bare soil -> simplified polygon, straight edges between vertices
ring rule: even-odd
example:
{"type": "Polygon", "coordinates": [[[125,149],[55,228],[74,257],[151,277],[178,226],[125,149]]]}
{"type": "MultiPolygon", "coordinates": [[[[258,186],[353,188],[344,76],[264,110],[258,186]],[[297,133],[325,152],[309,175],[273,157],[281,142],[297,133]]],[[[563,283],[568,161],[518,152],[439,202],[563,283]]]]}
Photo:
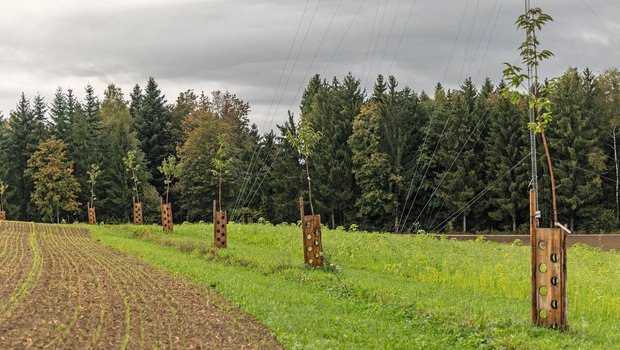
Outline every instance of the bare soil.
{"type": "MultiPolygon", "coordinates": [[[[615,250],[620,250],[620,235],[614,234],[571,234],[567,236],[567,245],[570,247],[576,244],[585,244],[595,248],[599,248],[606,251],[615,250]]],[[[524,245],[529,245],[530,238],[529,235],[494,235],[472,234],[445,234],[443,235],[437,235],[437,237],[442,237],[451,239],[466,240],[474,240],[482,236],[489,241],[500,243],[512,243],[516,240],[522,241],[524,245]]]]}
{"type": "Polygon", "coordinates": [[[141,348],[210,349],[283,349],[265,327],[214,292],[155,269],[137,259],[104,246],[93,239],[88,231],[80,228],[0,221],[0,349],[53,348],[86,349],[141,348]]]}

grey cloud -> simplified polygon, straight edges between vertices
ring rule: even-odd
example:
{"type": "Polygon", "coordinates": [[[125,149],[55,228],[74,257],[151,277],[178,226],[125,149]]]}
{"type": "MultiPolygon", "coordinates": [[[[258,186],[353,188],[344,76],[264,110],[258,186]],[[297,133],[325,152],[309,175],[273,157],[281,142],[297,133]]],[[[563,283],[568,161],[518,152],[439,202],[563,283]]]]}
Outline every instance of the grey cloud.
{"type": "MultiPolygon", "coordinates": [[[[327,78],[353,73],[370,90],[377,73],[394,74],[403,86],[409,84],[414,90],[431,92],[438,81],[448,87],[457,87],[465,77],[470,76],[479,83],[487,76],[496,82],[501,78],[502,61],[518,62],[517,48],[524,35],[515,28],[514,21],[523,10],[522,1],[496,1],[418,0],[405,28],[413,0],[366,0],[356,18],[360,0],[343,0],[319,51],[317,49],[340,0],[322,0],[279,105],[280,96],[318,0],[226,1],[117,1],[108,6],[74,0],[63,0],[60,9],[56,2],[0,4],[0,11],[15,6],[0,15],[0,31],[11,34],[0,37],[0,78],[5,85],[0,91],[0,108],[6,116],[23,90],[31,96],[37,91],[51,99],[56,86],[71,87],[79,93],[87,83],[93,84],[101,95],[106,83],[114,82],[123,88],[127,98],[132,84],[143,84],[149,76],[155,76],[171,103],[179,92],[189,89],[208,92],[212,89],[229,90],[250,103],[252,107],[251,119],[260,125],[274,114],[267,115],[277,89],[275,100],[278,110],[275,121],[282,122],[289,108],[296,109],[299,102],[299,91],[313,74],[320,73],[327,78]],[[304,8],[308,2],[308,8],[289,61],[287,57],[304,8]],[[463,11],[464,15],[456,46],[455,39],[463,11]],[[277,85],[285,64],[287,69],[283,81],[277,85]],[[341,39],[353,19],[353,23],[342,44],[341,39]]],[[[569,66],[589,67],[595,72],[617,64],[620,53],[620,8],[615,0],[585,0],[606,23],[602,23],[582,1],[552,0],[539,4],[556,19],[545,28],[541,36],[542,45],[555,52],[557,58],[541,67],[545,75],[556,75],[569,66]]]]}

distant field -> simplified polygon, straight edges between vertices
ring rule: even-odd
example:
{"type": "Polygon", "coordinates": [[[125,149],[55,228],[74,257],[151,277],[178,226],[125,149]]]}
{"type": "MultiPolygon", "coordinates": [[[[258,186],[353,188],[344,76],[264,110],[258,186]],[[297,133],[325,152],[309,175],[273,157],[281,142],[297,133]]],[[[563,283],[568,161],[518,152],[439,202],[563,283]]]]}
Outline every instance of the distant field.
{"type": "Polygon", "coordinates": [[[502,245],[479,240],[466,242],[436,239],[431,236],[404,236],[324,230],[324,244],[329,263],[325,269],[313,270],[303,266],[300,228],[290,226],[250,225],[230,224],[229,229],[229,249],[223,250],[212,248],[212,225],[177,225],[173,234],[164,234],[157,226],[92,226],[95,237],[106,244],[139,257],[151,264],[166,271],[190,277],[198,283],[212,288],[265,324],[287,348],[294,349],[448,349],[521,349],[554,349],[561,348],[606,349],[617,348],[620,343],[620,254],[603,252],[581,245],[568,249],[568,303],[570,331],[566,333],[529,326],[530,259],[528,246],[502,245]]]}

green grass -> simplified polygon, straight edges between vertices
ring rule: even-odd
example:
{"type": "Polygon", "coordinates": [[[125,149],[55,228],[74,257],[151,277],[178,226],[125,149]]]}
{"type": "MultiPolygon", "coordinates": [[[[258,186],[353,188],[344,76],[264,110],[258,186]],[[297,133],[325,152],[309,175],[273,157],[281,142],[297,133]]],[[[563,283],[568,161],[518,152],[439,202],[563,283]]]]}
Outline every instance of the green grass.
{"type": "Polygon", "coordinates": [[[90,227],[99,241],[138,257],[163,270],[190,278],[199,284],[209,286],[265,324],[288,349],[558,349],[616,349],[620,343],[620,256],[616,253],[601,252],[582,246],[570,249],[568,255],[568,301],[570,330],[566,333],[531,326],[529,320],[530,262],[529,247],[496,244],[482,241],[462,242],[435,239],[430,236],[405,236],[324,230],[324,247],[329,265],[323,269],[310,269],[303,265],[302,236],[299,228],[290,226],[244,225],[230,224],[229,229],[229,249],[212,248],[212,225],[176,225],[173,234],[165,234],[156,226],[112,226],[90,227]]]}

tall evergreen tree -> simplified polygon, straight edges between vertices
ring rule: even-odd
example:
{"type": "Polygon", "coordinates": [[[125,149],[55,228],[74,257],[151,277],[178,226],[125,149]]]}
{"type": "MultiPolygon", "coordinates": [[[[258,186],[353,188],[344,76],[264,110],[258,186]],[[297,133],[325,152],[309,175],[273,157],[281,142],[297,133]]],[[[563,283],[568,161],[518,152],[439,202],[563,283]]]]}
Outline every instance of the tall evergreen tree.
{"type": "Polygon", "coordinates": [[[44,128],[44,125],[40,125],[41,121],[37,121],[29,103],[23,92],[15,110],[11,112],[9,122],[9,131],[7,136],[8,146],[7,148],[9,176],[9,183],[14,192],[9,194],[9,202],[16,203],[18,212],[16,218],[23,220],[31,220],[36,219],[38,215],[36,208],[32,206],[30,201],[33,185],[32,180],[23,174],[27,167],[27,162],[31,155],[35,151],[45,135],[36,134],[36,131],[44,128]]]}
{"type": "Polygon", "coordinates": [[[350,74],[341,82],[334,78],[330,84],[325,83],[315,90],[315,82],[310,83],[304,95],[308,97],[314,92],[313,97],[301,102],[310,102],[310,107],[302,104],[301,109],[306,112],[301,117],[309,122],[322,135],[320,144],[317,148],[310,166],[313,171],[314,182],[316,187],[316,200],[318,204],[319,212],[323,212],[328,218],[331,226],[343,224],[355,217],[345,217],[350,214],[354,204],[355,182],[352,172],[352,154],[350,148],[345,146],[352,132],[353,119],[359,113],[364,97],[359,85],[359,81],[350,74]]]}
{"type": "Polygon", "coordinates": [[[450,216],[462,209],[464,209],[459,215],[462,220],[462,230],[467,231],[467,218],[471,210],[465,206],[473,197],[478,186],[477,181],[474,146],[478,139],[477,134],[480,129],[474,110],[477,92],[470,79],[466,79],[460,90],[454,92],[451,103],[451,121],[441,142],[436,155],[440,170],[436,175],[437,197],[443,202],[435,216],[440,215],[440,209],[447,220],[457,219],[450,216]]]}
{"type": "Polygon", "coordinates": [[[161,92],[155,80],[151,77],[148,82],[135,120],[137,135],[140,142],[141,149],[146,156],[148,162],[147,166],[151,179],[151,184],[157,188],[160,195],[164,190],[164,180],[163,175],[157,168],[167,156],[176,154],[176,145],[173,135],[171,115],[169,110],[166,106],[165,96],[161,92]]]}
{"type": "MultiPolygon", "coordinates": [[[[489,136],[485,138],[486,152],[484,161],[487,181],[487,185],[499,180],[489,191],[487,210],[489,216],[495,223],[496,228],[516,232],[518,224],[527,220],[528,199],[526,195],[529,181],[529,162],[521,162],[529,153],[529,135],[526,126],[528,119],[525,106],[518,107],[512,104],[510,100],[498,93],[488,95],[489,103],[489,136]]],[[[502,82],[499,87],[501,89],[505,87],[502,82]]]]}
{"type": "Polygon", "coordinates": [[[388,228],[392,217],[394,200],[393,195],[388,189],[390,170],[390,165],[388,155],[381,151],[381,123],[378,108],[375,102],[371,102],[367,105],[362,107],[360,113],[355,117],[352,134],[348,141],[353,153],[353,171],[357,183],[361,191],[355,202],[358,217],[365,228],[388,228]]]}
{"type": "Polygon", "coordinates": [[[590,221],[593,214],[590,205],[595,204],[601,197],[600,179],[598,175],[605,167],[605,157],[602,150],[597,147],[596,132],[586,111],[586,91],[583,78],[575,68],[569,70],[560,77],[552,99],[555,103],[553,126],[549,131],[549,146],[555,151],[551,156],[556,162],[555,168],[557,176],[558,209],[560,216],[568,220],[571,229],[586,228],[579,221],[590,221]],[[588,172],[581,170],[584,166],[588,172]]]}
{"type": "Polygon", "coordinates": [[[49,109],[50,117],[51,122],[49,127],[52,135],[59,139],[64,139],[68,133],[70,124],[67,113],[67,100],[62,88],[58,87],[55,94],[49,109]]]}

